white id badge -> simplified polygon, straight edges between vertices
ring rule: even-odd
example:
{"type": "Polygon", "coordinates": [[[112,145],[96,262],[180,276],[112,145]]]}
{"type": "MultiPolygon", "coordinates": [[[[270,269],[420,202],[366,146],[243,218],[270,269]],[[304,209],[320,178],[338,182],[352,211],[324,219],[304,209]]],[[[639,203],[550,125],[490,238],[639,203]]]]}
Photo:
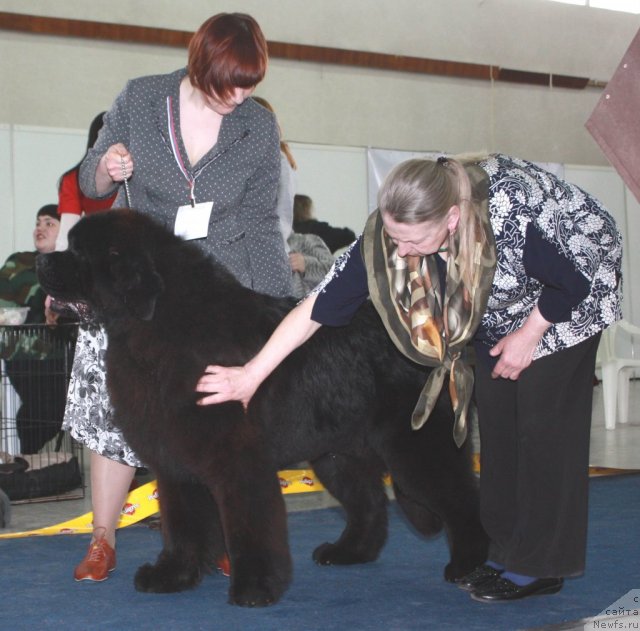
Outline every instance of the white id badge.
{"type": "Polygon", "coordinates": [[[189,205],[185,205],[178,208],[174,229],[174,234],[187,240],[206,238],[208,234],[209,219],[212,211],[213,202],[196,203],[194,206],[189,205]]]}

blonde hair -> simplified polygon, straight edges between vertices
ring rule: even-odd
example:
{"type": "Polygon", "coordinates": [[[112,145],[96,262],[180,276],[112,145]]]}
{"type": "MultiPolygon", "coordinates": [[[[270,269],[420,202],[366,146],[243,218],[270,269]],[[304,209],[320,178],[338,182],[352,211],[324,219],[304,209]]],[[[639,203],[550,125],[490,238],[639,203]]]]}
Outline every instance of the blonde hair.
{"type": "Polygon", "coordinates": [[[471,157],[427,159],[412,159],[399,164],[389,173],[378,193],[378,206],[382,214],[387,214],[397,223],[414,224],[444,221],[450,208],[456,204],[460,210],[460,217],[456,231],[458,236],[458,262],[463,283],[467,289],[471,289],[475,271],[475,255],[477,242],[484,244],[487,238],[481,219],[478,200],[473,198],[472,186],[464,167],[466,163],[477,162],[480,156],[471,157]]]}
{"type": "MultiPolygon", "coordinates": [[[[297,170],[297,165],[289,147],[287,142],[282,139],[282,129],[278,121],[278,127],[281,140],[280,141],[280,149],[287,159],[292,169],[297,170]]],[[[252,96],[253,100],[275,115],[273,108],[269,102],[265,99],[261,97],[257,96],[252,96]]],[[[277,123],[277,116],[276,121],[277,123]]]]}

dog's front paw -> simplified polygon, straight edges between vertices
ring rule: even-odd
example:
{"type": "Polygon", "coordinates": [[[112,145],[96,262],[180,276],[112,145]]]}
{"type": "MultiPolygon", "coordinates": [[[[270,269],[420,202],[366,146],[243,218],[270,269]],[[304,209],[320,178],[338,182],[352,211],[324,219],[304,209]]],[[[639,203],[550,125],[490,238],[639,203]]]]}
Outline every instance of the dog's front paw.
{"type": "Polygon", "coordinates": [[[246,580],[238,579],[234,579],[229,590],[229,603],[236,605],[248,607],[262,607],[271,605],[278,601],[284,591],[284,586],[279,587],[277,583],[265,578],[251,577],[246,580]]]}
{"type": "Polygon", "coordinates": [[[189,568],[176,566],[175,564],[161,563],[153,564],[145,564],[138,569],[135,575],[134,582],[136,591],[151,593],[169,593],[182,591],[190,589],[196,586],[201,580],[201,573],[198,568],[189,568]]]}
{"type": "Polygon", "coordinates": [[[377,558],[377,554],[367,552],[362,550],[358,550],[337,544],[325,543],[316,548],[313,553],[313,560],[319,565],[347,565],[371,562],[377,558]]]}

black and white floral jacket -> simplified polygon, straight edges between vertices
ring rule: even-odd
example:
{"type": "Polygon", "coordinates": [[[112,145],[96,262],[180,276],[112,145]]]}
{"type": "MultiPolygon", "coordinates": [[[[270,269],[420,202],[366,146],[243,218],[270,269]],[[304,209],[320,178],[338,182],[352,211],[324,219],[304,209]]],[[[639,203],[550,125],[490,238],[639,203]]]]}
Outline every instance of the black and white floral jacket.
{"type": "Polygon", "coordinates": [[[528,161],[497,154],[478,163],[489,176],[490,218],[497,245],[498,261],[487,309],[478,333],[491,345],[506,335],[519,329],[537,304],[543,316],[553,323],[542,338],[534,355],[535,359],[572,346],[596,334],[621,318],[621,274],[622,240],[613,218],[593,196],[528,161]]]}

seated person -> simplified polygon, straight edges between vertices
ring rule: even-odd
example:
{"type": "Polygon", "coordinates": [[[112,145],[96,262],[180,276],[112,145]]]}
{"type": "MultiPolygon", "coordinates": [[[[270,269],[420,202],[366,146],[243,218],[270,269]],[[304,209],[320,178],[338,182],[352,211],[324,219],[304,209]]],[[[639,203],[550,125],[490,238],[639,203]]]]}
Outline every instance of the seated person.
{"type": "Polygon", "coordinates": [[[55,249],[55,245],[60,225],[60,221],[56,204],[49,204],[42,207],[37,213],[36,224],[33,235],[35,250],[15,253],[9,256],[4,265],[0,270],[0,306],[5,307],[26,306],[30,308],[27,317],[27,323],[45,323],[45,296],[38,284],[35,266],[36,256],[41,252],[51,252],[55,249]]]}
{"type": "Polygon", "coordinates": [[[299,234],[292,231],[287,242],[289,249],[289,258],[293,275],[292,281],[294,297],[301,298],[307,295],[325,276],[333,264],[334,258],[327,246],[321,238],[313,234],[299,234]]]}
{"type": "Polygon", "coordinates": [[[355,232],[348,228],[336,228],[325,222],[319,221],[313,217],[313,202],[311,198],[306,195],[296,194],[294,198],[293,221],[293,232],[303,234],[314,234],[320,237],[325,243],[332,253],[351,244],[356,238],[355,232]]]}
{"type": "Polygon", "coordinates": [[[13,387],[21,399],[21,405],[16,414],[16,425],[23,455],[37,453],[43,445],[59,432],[64,411],[70,361],[58,348],[71,347],[76,327],[53,326],[57,323],[64,324],[52,311],[45,307],[46,296],[38,284],[36,272],[36,258],[39,253],[46,253],[54,251],[60,223],[56,204],[47,204],[38,211],[33,236],[35,251],[18,252],[11,255],[0,270],[0,307],[30,307],[24,328],[14,327],[16,332],[35,338],[36,344],[21,344],[15,352],[10,353],[10,358],[5,356],[6,372],[13,387]],[[41,335],[33,333],[33,326],[46,323],[52,325],[41,335]],[[30,353],[25,347],[34,348],[30,353]]]}

